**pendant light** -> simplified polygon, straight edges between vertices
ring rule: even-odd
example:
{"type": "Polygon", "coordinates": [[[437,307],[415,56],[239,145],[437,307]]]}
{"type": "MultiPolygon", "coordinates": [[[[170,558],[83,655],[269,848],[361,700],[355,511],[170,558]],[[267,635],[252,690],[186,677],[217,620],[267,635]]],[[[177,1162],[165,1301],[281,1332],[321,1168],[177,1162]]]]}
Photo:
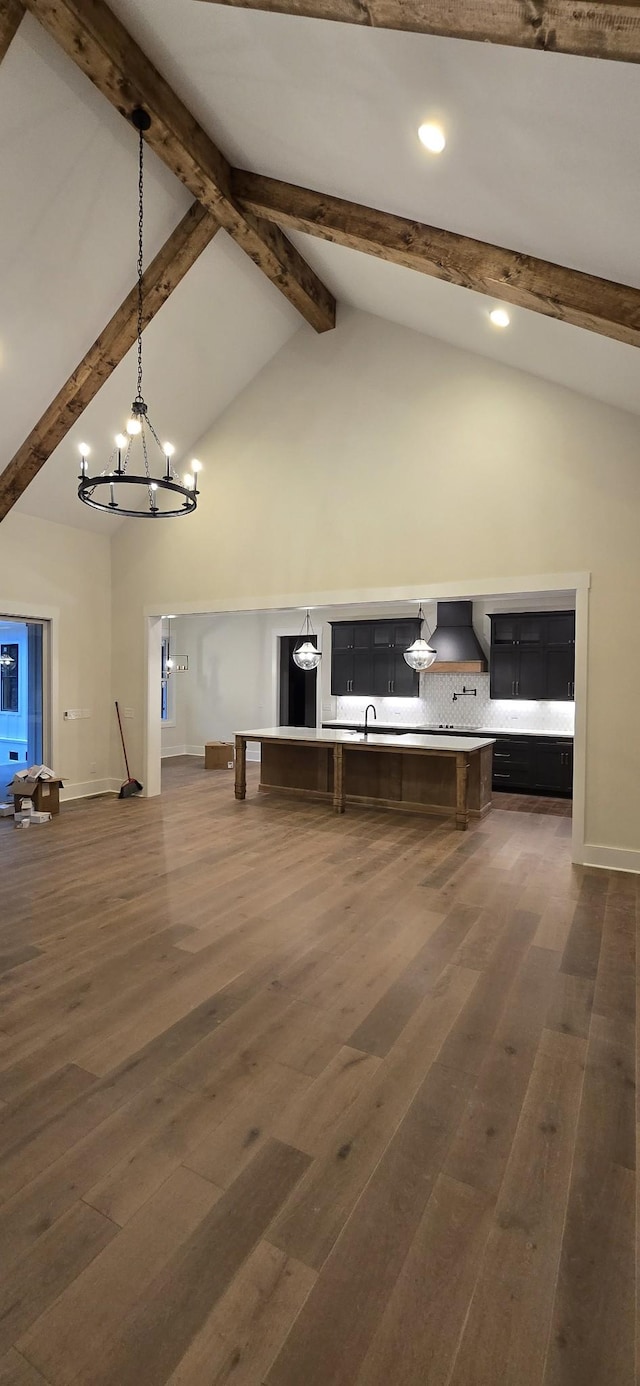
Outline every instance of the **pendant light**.
{"type": "Polygon", "coordinates": [[[137,303],[137,390],[125,431],[116,434],[107,468],[96,475],[90,476],[88,458],[91,450],[85,442],[78,445],[81,457],[78,493],[79,499],[91,508],[124,516],[157,519],[190,514],[197,508],[197,477],[202,465],[196,461],[191,464],[192,470],[181,477],[175,472],[171,459],[176,449],[169,443],[161,443],[149,416],[142,389],[143,271],[143,169],[144,133],[150,128],[151,118],[142,108],[135,108],[130,118],[139,135],[137,303]],[[156,472],[152,471],[148,451],[157,449],[162,461],[156,472]]]}
{"type": "Polygon", "coordinates": [[[438,653],[422,637],[422,628],[424,621],[424,615],[422,605],[420,602],[418,615],[420,624],[420,635],[408,648],[404,653],[404,660],[411,668],[419,672],[427,670],[435,661],[438,653]]]}
{"type": "Polygon", "coordinates": [[[311,642],[311,636],[315,637],[310,619],[309,609],[307,612],[299,638],[302,642],[295,647],[293,653],[293,659],[298,667],[307,672],[317,669],[321,659],[321,652],[311,642]]]}

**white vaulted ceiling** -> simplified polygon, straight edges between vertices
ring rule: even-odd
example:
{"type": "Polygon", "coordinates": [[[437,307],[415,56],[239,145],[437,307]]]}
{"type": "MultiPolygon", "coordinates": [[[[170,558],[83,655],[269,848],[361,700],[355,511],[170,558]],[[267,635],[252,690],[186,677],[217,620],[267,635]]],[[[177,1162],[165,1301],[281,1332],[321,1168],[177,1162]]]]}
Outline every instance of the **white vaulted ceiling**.
{"type": "MultiPolygon", "coordinates": [[[[234,164],[639,287],[640,163],[639,142],[640,74],[636,66],[253,12],[187,0],[111,0],[113,9],[234,164]],[[429,117],[443,122],[447,150],[434,159],[416,141],[417,125],[429,117]]],[[[4,190],[0,235],[0,470],[4,467],[132,286],[135,274],[136,138],[130,127],[28,14],[0,67],[0,185],[4,190]]],[[[220,231],[145,332],[145,391],[156,426],[186,453],[231,400],[296,330],[311,330],[226,234],[220,231]]],[[[511,309],[511,327],[502,333],[488,325],[489,298],[294,232],[291,237],[339,300],[635,412],[640,412],[640,351],[522,309],[511,309]]],[[[69,523],[101,527],[102,521],[75,498],[76,443],[82,436],[99,452],[129,408],[135,376],[130,352],[18,503],[22,509],[69,523]]],[[[149,260],[182,216],[191,197],[151,151],[146,162],[146,255],[149,260]]]]}

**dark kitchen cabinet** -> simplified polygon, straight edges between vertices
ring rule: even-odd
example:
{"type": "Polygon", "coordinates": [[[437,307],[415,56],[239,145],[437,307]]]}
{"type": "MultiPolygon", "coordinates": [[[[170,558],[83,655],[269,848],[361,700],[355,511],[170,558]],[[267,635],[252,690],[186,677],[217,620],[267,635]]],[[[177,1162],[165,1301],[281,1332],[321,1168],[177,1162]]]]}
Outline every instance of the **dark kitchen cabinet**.
{"type": "Polygon", "coordinates": [[[548,648],[547,653],[547,677],[545,697],[550,700],[561,701],[573,700],[574,694],[575,659],[573,646],[569,649],[556,649],[548,648]]]}
{"type": "Polygon", "coordinates": [[[534,771],[533,789],[541,793],[564,795],[571,795],[573,774],[573,743],[568,740],[547,743],[539,742],[536,747],[534,771]]]}
{"type": "Polygon", "coordinates": [[[334,623],[332,627],[332,675],[331,690],[333,695],[386,696],[418,697],[419,687],[418,674],[409,667],[403,657],[405,651],[419,633],[419,621],[415,620],[366,622],[334,623]]]}
{"type": "Polygon", "coordinates": [[[515,697],[515,688],[517,676],[519,672],[519,654],[516,647],[510,644],[499,647],[492,644],[490,666],[490,695],[492,699],[510,699],[515,697]]]}
{"type": "Polygon", "coordinates": [[[545,612],[491,615],[490,696],[495,699],[518,699],[571,701],[574,695],[575,612],[545,612]]]}
{"type": "Polygon", "coordinates": [[[573,741],[568,738],[548,738],[532,736],[498,736],[494,745],[492,782],[494,789],[562,797],[571,797],[573,776],[573,741]]]}

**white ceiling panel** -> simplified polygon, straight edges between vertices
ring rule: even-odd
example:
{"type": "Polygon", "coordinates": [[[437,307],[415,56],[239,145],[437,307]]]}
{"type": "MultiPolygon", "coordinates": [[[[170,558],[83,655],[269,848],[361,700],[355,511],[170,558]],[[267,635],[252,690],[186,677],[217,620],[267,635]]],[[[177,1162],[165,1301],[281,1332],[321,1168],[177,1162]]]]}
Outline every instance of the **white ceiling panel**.
{"type": "MultiPolygon", "coordinates": [[[[638,67],[230,9],[191,0],[111,0],[119,15],[233,163],[640,287],[640,162],[639,151],[640,75],[638,67]],[[442,157],[429,156],[417,142],[417,126],[426,118],[441,120],[448,138],[442,157]]],[[[136,278],[136,135],[28,14],[0,69],[0,407],[3,423],[1,471],[126,295],[136,278]]],[[[302,323],[297,313],[224,233],[219,233],[145,333],[145,391],[154,423],[185,455],[216,417],[302,323]]],[[[492,300],[304,235],[292,238],[341,301],[622,407],[640,412],[640,352],[524,310],[510,309],[511,327],[500,334],[486,320],[492,300]]],[[[81,506],[76,497],[77,443],[83,436],[106,463],[111,437],[127,415],[136,380],[131,352],[24,495],[21,510],[99,529],[113,523],[81,506]]],[[[146,262],[158,250],[191,202],[188,193],[150,150],[146,162],[146,262]]]]}
{"type": "Polygon", "coordinates": [[[233,9],[195,0],[114,0],[114,8],[234,163],[620,281],[640,285],[637,227],[640,221],[639,73],[637,66],[233,9]],[[448,136],[447,150],[438,158],[428,155],[416,139],[417,125],[429,118],[441,119],[448,136]]]}
{"type": "Polygon", "coordinates": [[[292,237],[302,254],[322,277],[339,301],[463,348],[630,411],[640,414],[640,350],[507,303],[510,325],[504,329],[494,328],[487,314],[499,301],[305,234],[293,233],[292,237]]]}

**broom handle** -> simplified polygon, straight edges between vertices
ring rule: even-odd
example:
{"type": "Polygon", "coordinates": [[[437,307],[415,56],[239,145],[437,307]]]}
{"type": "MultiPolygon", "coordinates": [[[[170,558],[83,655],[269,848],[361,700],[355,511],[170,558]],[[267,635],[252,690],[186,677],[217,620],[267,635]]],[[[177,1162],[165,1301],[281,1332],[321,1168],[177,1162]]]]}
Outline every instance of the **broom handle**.
{"type": "Polygon", "coordinates": [[[116,699],[115,703],[122,746],[125,762],[127,777],[128,781],[131,778],[129,768],[125,743],[118,702],[116,699]]]}

